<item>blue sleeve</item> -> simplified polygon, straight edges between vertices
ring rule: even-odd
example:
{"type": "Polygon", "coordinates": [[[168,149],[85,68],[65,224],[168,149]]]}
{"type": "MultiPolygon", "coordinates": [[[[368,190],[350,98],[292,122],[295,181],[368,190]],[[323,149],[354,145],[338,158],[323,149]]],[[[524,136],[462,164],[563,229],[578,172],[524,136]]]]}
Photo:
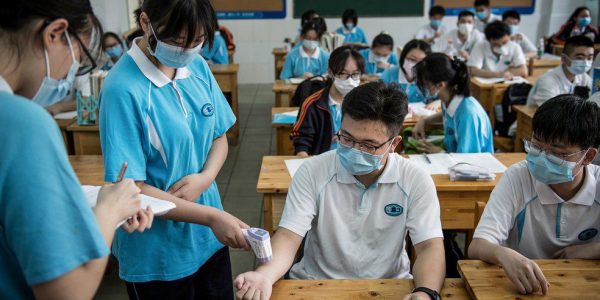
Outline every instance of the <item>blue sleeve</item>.
{"type": "Polygon", "coordinates": [[[364,60],[365,58],[365,63],[369,62],[368,61],[370,49],[368,48],[366,49],[364,49],[358,52],[363,56],[364,60]]]}
{"type": "Polygon", "coordinates": [[[219,36],[219,37],[215,39],[215,43],[214,48],[215,54],[213,58],[213,63],[218,64],[227,64],[229,63],[228,58],[228,52],[226,44],[223,38],[219,36]]]}
{"type": "Polygon", "coordinates": [[[103,154],[105,171],[104,180],[111,183],[116,181],[123,162],[128,161],[126,177],[138,181],[146,181],[146,160],[148,147],[146,146],[147,138],[147,107],[142,108],[140,103],[146,103],[147,99],[142,100],[125,86],[117,83],[118,79],[109,75],[102,89],[100,100],[100,137],[103,154]]]}
{"type": "Polygon", "coordinates": [[[321,71],[320,74],[313,74],[316,75],[320,75],[327,74],[328,70],[328,63],[330,55],[328,52],[322,49],[322,54],[320,70],[321,71]]]}
{"type": "Polygon", "coordinates": [[[282,70],[280,75],[280,79],[285,80],[283,79],[288,79],[293,77],[293,72],[294,64],[293,66],[294,57],[293,57],[295,52],[290,52],[286,57],[286,59],[282,70]]]}
{"type": "Polygon", "coordinates": [[[389,63],[393,65],[397,65],[399,64],[399,60],[396,51],[396,49],[393,49],[393,51],[388,60],[388,64],[389,63]]]}
{"type": "Polygon", "coordinates": [[[343,27],[340,27],[336,29],[336,33],[343,35],[344,35],[343,27]]]}
{"type": "Polygon", "coordinates": [[[397,75],[399,71],[399,68],[397,67],[390,67],[383,71],[382,75],[381,76],[381,80],[385,83],[397,83],[398,81],[397,75]]]}
{"type": "Polygon", "coordinates": [[[359,33],[360,38],[360,42],[364,44],[368,44],[368,41],[366,35],[362,29],[361,28],[357,28],[357,30],[359,33]]]}
{"type": "Polygon", "coordinates": [[[477,112],[473,110],[467,109],[460,112],[460,118],[457,118],[457,146],[456,153],[471,153],[490,152],[485,150],[489,144],[487,140],[491,138],[490,135],[486,139],[485,135],[489,135],[489,129],[486,124],[482,124],[479,120],[477,112]]]}
{"type": "Polygon", "coordinates": [[[0,134],[0,142],[2,154],[2,168],[0,184],[0,227],[5,245],[14,256],[29,285],[35,285],[55,279],[94,259],[109,255],[109,250],[96,222],[95,217],[84,196],[77,178],[68,161],[62,137],[54,120],[40,107],[32,107],[33,103],[20,99],[14,99],[27,105],[14,106],[10,113],[17,115],[12,117],[0,114],[0,127],[10,129],[9,133],[0,134]]]}
{"type": "Polygon", "coordinates": [[[210,87],[211,91],[212,101],[214,107],[215,125],[213,133],[213,140],[221,136],[227,132],[236,122],[236,118],[228,102],[220,88],[215,78],[206,63],[202,62],[206,66],[204,66],[207,71],[207,74],[210,78],[210,87]]]}

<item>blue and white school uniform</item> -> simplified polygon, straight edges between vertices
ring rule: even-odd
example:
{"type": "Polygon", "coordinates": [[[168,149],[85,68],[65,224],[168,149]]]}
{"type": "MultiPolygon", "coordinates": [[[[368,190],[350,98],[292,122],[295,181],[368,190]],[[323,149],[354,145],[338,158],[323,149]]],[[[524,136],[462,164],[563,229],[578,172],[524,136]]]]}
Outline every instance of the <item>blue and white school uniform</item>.
{"type": "MultiPolygon", "coordinates": [[[[365,74],[379,74],[383,73],[386,69],[381,68],[377,67],[377,62],[373,59],[375,59],[374,55],[371,49],[364,49],[359,52],[364,57],[365,61],[365,74]]],[[[397,65],[398,61],[397,55],[393,50],[387,61],[390,65],[397,65]]]]}
{"type": "Polygon", "coordinates": [[[458,153],[493,153],[493,134],[491,124],[488,116],[478,101],[472,97],[466,97],[462,95],[458,95],[453,98],[448,107],[442,102],[444,133],[444,144],[447,152],[458,153]]]}
{"type": "MultiPolygon", "coordinates": [[[[342,103],[336,102],[329,94],[329,99],[328,103],[330,112],[332,117],[332,123],[333,137],[339,132],[341,128],[342,116],[342,103]]],[[[337,140],[335,137],[331,144],[331,148],[332,150],[337,148],[337,140]]]]}
{"type": "MultiPolygon", "coordinates": [[[[131,48],[113,68],[104,83],[100,109],[100,133],[105,165],[105,182],[115,182],[123,161],[129,162],[126,177],[145,183],[165,191],[185,176],[203,171],[213,140],[224,134],[235,123],[235,117],[206,62],[198,56],[186,67],[177,69],[174,81],[168,78],[154,66],[137,45],[137,39],[131,48]]],[[[193,274],[212,256],[223,247],[209,227],[155,218],[152,228],[142,233],[128,234],[122,230],[117,231],[112,251],[119,261],[120,277],[127,282],[168,281],[176,280],[193,274]]],[[[195,202],[223,210],[216,184],[213,182],[195,202]]]]}
{"type": "Polygon", "coordinates": [[[226,43],[220,32],[216,30],[212,48],[209,47],[209,45],[205,44],[202,49],[201,54],[207,62],[210,62],[216,64],[229,64],[228,55],[228,51],[226,43]]]}
{"type": "Polygon", "coordinates": [[[420,102],[427,103],[427,100],[421,92],[415,83],[408,82],[406,78],[404,73],[399,66],[392,66],[384,71],[381,76],[381,80],[386,83],[395,83],[399,84],[401,88],[407,95],[408,99],[410,103],[420,102]]]}
{"type": "Polygon", "coordinates": [[[286,57],[285,63],[280,75],[280,79],[285,79],[303,77],[306,72],[312,73],[314,75],[322,75],[327,73],[329,56],[329,53],[320,47],[315,50],[311,56],[305,52],[303,47],[298,47],[290,52],[286,57]]]}
{"type": "Polygon", "coordinates": [[[56,122],[42,107],[28,99],[15,95],[4,79],[0,76],[0,127],[5,129],[0,132],[0,157],[2,157],[0,176],[0,226],[0,295],[5,299],[33,299],[34,295],[31,286],[54,280],[88,262],[109,255],[109,250],[97,224],[96,219],[81,189],[80,184],[68,160],[62,136],[56,122]]]}
{"type": "Polygon", "coordinates": [[[359,27],[355,27],[351,30],[346,29],[343,25],[336,30],[336,34],[337,33],[344,36],[345,37],[344,42],[344,44],[354,44],[358,43],[363,44],[368,44],[368,41],[366,36],[363,30],[359,27]]]}

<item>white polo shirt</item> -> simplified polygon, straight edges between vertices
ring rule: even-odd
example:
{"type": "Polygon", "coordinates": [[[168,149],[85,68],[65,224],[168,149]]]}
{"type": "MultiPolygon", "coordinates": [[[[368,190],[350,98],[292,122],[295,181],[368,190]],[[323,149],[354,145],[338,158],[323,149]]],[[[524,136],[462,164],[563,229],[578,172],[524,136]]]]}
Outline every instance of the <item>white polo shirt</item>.
{"type": "Polygon", "coordinates": [[[522,33],[518,33],[510,37],[512,38],[512,37],[516,38],[516,35],[520,35],[522,39],[518,40],[514,40],[512,41],[519,45],[521,49],[524,54],[537,51],[537,48],[525,34],[522,33]]]}
{"type": "Polygon", "coordinates": [[[531,259],[552,259],[554,253],[566,247],[579,244],[600,242],[600,236],[597,232],[600,228],[600,167],[593,165],[586,166],[584,183],[578,193],[570,201],[565,201],[555,194],[549,186],[534,179],[528,170],[526,160],[512,166],[507,170],[494,189],[486,206],[482,217],[475,231],[474,238],[480,238],[496,244],[508,247],[531,259]]]}
{"type": "Polygon", "coordinates": [[[535,86],[531,90],[528,97],[527,104],[541,106],[546,101],[560,94],[572,94],[576,86],[585,86],[591,89],[592,81],[591,77],[586,73],[576,75],[573,82],[569,81],[564,72],[563,66],[562,64],[542,75],[537,81],[535,86]]]}
{"type": "Polygon", "coordinates": [[[480,69],[492,71],[496,72],[508,70],[511,67],[517,67],[526,64],[526,59],[519,45],[511,41],[506,44],[508,48],[508,54],[497,56],[492,50],[491,44],[486,40],[482,40],[476,44],[470,54],[470,57],[467,63],[468,67],[475,67],[480,69]]]}
{"type": "Polygon", "coordinates": [[[459,50],[464,50],[470,54],[475,44],[480,41],[485,39],[485,36],[479,31],[474,28],[464,43],[460,41],[458,29],[453,29],[440,38],[432,47],[432,51],[445,53],[452,56],[457,56],[459,50]]]}
{"type": "Polygon", "coordinates": [[[290,277],[297,279],[390,278],[413,278],[410,274],[410,262],[405,250],[404,241],[408,232],[413,243],[416,244],[434,238],[442,237],[439,203],[432,178],[414,164],[395,153],[390,154],[383,172],[376,183],[366,188],[340,164],[335,150],[311,158],[305,162],[295,174],[290,186],[280,226],[306,238],[303,259],[292,267],[290,277]]]}
{"type": "Polygon", "coordinates": [[[415,36],[415,39],[422,39],[420,40],[432,38],[435,36],[436,32],[440,32],[441,36],[438,38],[434,39],[432,45],[436,43],[439,39],[445,35],[447,31],[446,27],[442,24],[437,30],[432,27],[430,23],[423,25],[418,31],[415,36]]]}
{"type": "Polygon", "coordinates": [[[490,13],[490,15],[487,22],[485,23],[479,19],[480,18],[475,17],[476,25],[475,23],[475,28],[482,32],[484,32],[485,27],[489,24],[495,21],[500,21],[502,20],[501,16],[500,16],[490,13]]]}

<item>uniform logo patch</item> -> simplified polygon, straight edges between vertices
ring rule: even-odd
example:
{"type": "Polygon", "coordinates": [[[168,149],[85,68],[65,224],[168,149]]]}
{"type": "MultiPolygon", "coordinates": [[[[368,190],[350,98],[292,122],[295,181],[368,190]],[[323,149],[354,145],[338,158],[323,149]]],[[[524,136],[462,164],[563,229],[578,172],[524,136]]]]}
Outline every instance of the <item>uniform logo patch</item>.
{"type": "Polygon", "coordinates": [[[208,103],[203,106],[201,112],[202,110],[202,114],[206,117],[212,116],[214,113],[214,106],[213,108],[212,104],[208,103]]]}
{"type": "Polygon", "coordinates": [[[582,241],[586,241],[591,239],[595,237],[598,233],[598,230],[594,228],[590,228],[583,231],[578,235],[578,239],[582,241]]]}
{"type": "Polygon", "coordinates": [[[395,217],[400,216],[403,212],[403,207],[397,204],[389,204],[385,206],[384,210],[387,215],[395,217]]]}

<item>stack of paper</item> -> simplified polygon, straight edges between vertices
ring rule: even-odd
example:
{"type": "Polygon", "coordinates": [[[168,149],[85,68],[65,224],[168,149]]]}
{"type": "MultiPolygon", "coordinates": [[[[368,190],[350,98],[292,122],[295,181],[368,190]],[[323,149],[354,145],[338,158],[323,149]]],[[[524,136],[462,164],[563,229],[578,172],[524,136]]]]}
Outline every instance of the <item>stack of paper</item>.
{"type": "Polygon", "coordinates": [[[274,124],[294,124],[297,118],[299,110],[295,110],[295,111],[274,114],[272,122],[274,124]]]}
{"type": "Polygon", "coordinates": [[[54,117],[54,119],[59,120],[68,120],[73,119],[77,117],[77,111],[71,111],[69,112],[65,112],[57,114],[54,117]]]}
{"type": "Polygon", "coordinates": [[[487,78],[477,77],[476,75],[475,80],[476,80],[483,84],[492,84],[503,83],[510,84],[525,83],[529,83],[525,78],[518,76],[514,76],[512,80],[506,80],[503,78],[487,78]]]}
{"type": "Polygon", "coordinates": [[[409,160],[430,174],[449,174],[449,168],[459,163],[465,163],[483,168],[490,173],[503,173],[507,168],[492,155],[488,153],[438,153],[436,154],[430,154],[424,155],[420,154],[414,155],[409,155],[409,160]]]}
{"type": "Polygon", "coordinates": [[[409,112],[406,117],[407,118],[416,118],[427,117],[436,113],[435,111],[426,108],[426,105],[422,102],[417,102],[413,103],[409,103],[409,112]]]}

